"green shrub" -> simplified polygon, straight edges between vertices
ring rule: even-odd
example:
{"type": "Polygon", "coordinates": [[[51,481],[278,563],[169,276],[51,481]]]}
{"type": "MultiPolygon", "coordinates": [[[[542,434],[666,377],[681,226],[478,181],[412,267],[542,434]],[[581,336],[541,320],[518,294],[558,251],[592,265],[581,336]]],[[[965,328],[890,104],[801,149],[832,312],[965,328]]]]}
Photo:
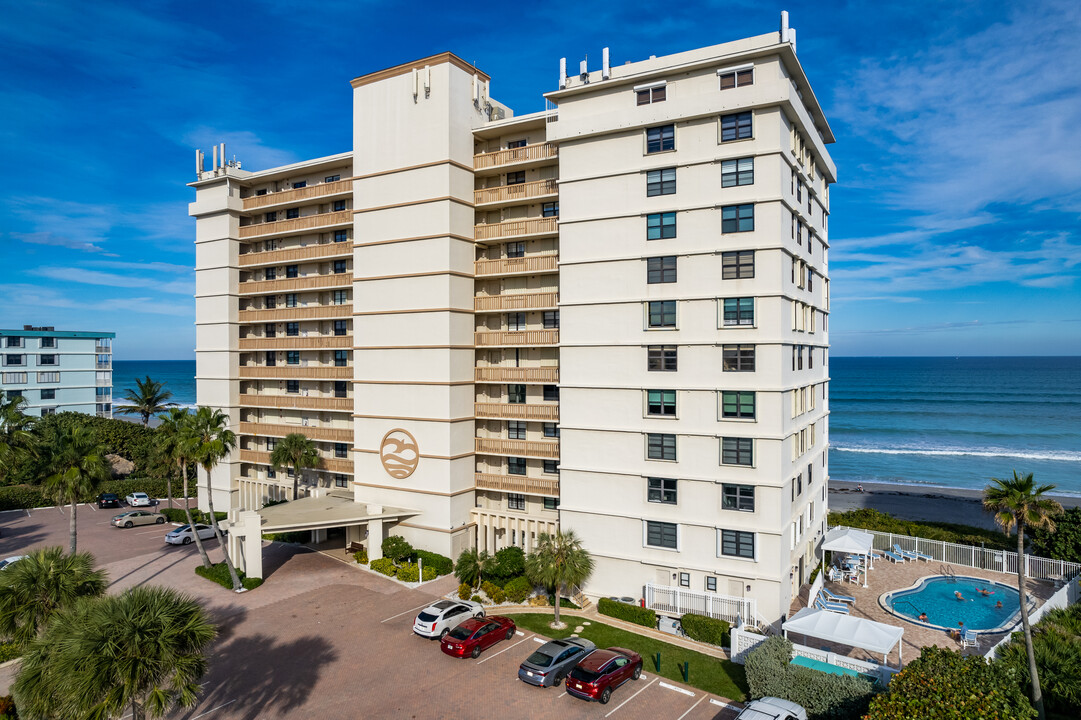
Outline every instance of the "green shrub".
{"type": "Polygon", "coordinates": [[[504,590],[508,599],[512,602],[517,603],[521,603],[525,601],[533,591],[533,585],[525,576],[520,576],[510,581],[505,585],[504,590]]]}
{"type": "Polygon", "coordinates": [[[496,585],[503,586],[510,580],[523,574],[524,570],[525,555],[523,550],[516,546],[510,546],[495,552],[495,566],[487,574],[488,578],[496,585]]]}
{"type": "Polygon", "coordinates": [[[414,549],[413,556],[413,560],[423,560],[424,569],[432,568],[439,576],[447,575],[453,572],[454,564],[450,558],[433,552],[414,549]]]}
{"type": "Polygon", "coordinates": [[[788,692],[787,685],[787,669],[792,656],[792,644],[784,638],[774,636],[761,643],[746,656],[745,667],[751,698],[771,697],[784,697],[788,692]]]}
{"type": "MultiPolygon", "coordinates": [[[[228,589],[232,589],[232,584],[227,567],[224,562],[213,565],[208,571],[204,566],[200,565],[195,568],[196,574],[209,580],[216,582],[220,585],[228,589]]],[[[263,583],[263,579],[259,578],[247,578],[243,572],[237,569],[238,576],[244,588],[250,590],[257,588],[263,583]]]]}
{"type": "Polygon", "coordinates": [[[293,532],[274,533],[264,534],[263,537],[266,540],[285,543],[305,544],[310,541],[311,535],[311,531],[291,531],[293,532]]]}
{"type": "Polygon", "coordinates": [[[435,579],[439,576],[436,570],[424,564],[423,571],[422,581],[427,582],[435,579]]]}
{"type": "Polygon", "coordinates": [[[368,564],[368,557],[366,549],[362,548],[362,549],[355,552],[353,554],[354,561],[360,564],[368,564]]]}
{"type": "Polygon", "coordinates": [[[0,643],[0,663],[6,662],[21,656],[22,652],[17,643],[9,642],[0,643]]]}
{"type": "Polygon", "coordinates": [[[613,617],[646,627],[657,628],[657,616],[654,610],[611,600],[607,598],[601,598],[598,602],[598,612],[613,617]]]}
{"type": "Polygon", "coordinates": [[[383,540],[381,547],[383,556],[392,560],[397,563],[404,561],[411,557],[414,552],[413,546],[400,536],[391,536],[383,540]]]}
{"type": "Polygon", "coordinates": [[[472,588],[468,583],[463,583],[459,585],[458,592],[458,597],[462,600],[466,600],[471,598],[472,592],[472,588]]]}
{"type": "Polygon", "coordinates": [[[417,565],[412,563],[407,563],[398,567],[396,572],[398,579],[404,582],[415,582],[419,581],[419,570],[417,565]]]}
{"type": "MultiPolygon", "coordinates": [[[[1050,610],[1032,628],[1034,654],[1046,710],[1050,712],[1069,716],[1081,707],[1081,628],[1081,603],[1050,610]]],[[[1030,680],[1028,661],[1023,634],[1015,633],[1009,643],[999,648],[997,664],[1001,665],[1012,674],[1019,689],[1024,693],[1028,692],[1030,680]]]]}
{"type": "Polygon", "coordinates": [[[493,603],[496,604],[501,604],[505,602],[507,598],[505,593],[503,589],[498,587],[490,597],[493,603]]]}
{"type": "MultiPolygon", "coordinates": [[[[560,607],[568,609],[582,609],[577,604],[565,597],[560,597],[560,607]]],[[[554,606],[555,602],[555,598],[554,594],[549,594],[547,597],[548,606],[554,606]]]]}
{"type": "Polygon", "coordinates": [[[861,717],[866,710],[873,695],[872,685],[868,680],[848,675],[834,675],[804,667],[791,665],[792,643],[784,638],[775,635],[762,643],[747,656],[745,668],[752,698],[771,696],[789,700],[805,707],[810,720],[844,720],[861,717]]]}
{"type": "Polygon", "coordinates": [[[43,495],[38,488],[21,485],[14,485],[0,488],[0,511],[24,509],[31,509],[37,507],[51,506],[55,503],[43,495]]]}
{"type": "Polygon", "coordinates": [[[383,557],[371,561],[369,565],[371,569],[391,577],[395,576],[397,571],[395,564],[390,558],[383,557]]]}
{"type": "Polygon", "coordinates": [[[492,582],[487,580],[482,583],[480,590],[489,598],[492,598],[497,590],[501,590],[501,588],[492,582]]]}
{"type": "Polygon", "coordinates": [[[475,594],[470,597],[471,601],[479,603],[482,603],[482,599],[480,595],[475,594]]]}
{"type": "Polygon", "coordinates": [[[727,647],[729,643],[730,624],[726,621],[697,614],[688,613],[681,617],[681,624],[685,633],[689,638],[721,647],[727,647]]]}
{"type": "Polygon", "coordinates": [[[1031,551],[1034,555],[1077,563],[1081,563],[1081,507],[1075,507],[1068,510],[1061,516],[1055,519],[1055,526],[1053,530],[1045,528],[1037,528],[1032,536],[1031,551]]]}
{"type": "MultiPolygon", "coordinates": [[[[187,523],[186,515],[184,510],[179,508],[164,508],[158,511],[165,516],[168,521],[173,522],[187,523]]],[[[194,518],[194,510],[193,512],[193,520],[194,518]]]]}
{"type": "Polygon", "coordinates": [[[1001,532],[961,524],[932,522],[920,522],[901,520],[871,508],[863,508],[844,512],[832,512],[828,514],[828,523],[831,527],[842,525],[859,528],[961,544],[980,546],[1001,550],[1016,550],[1016,535],[1012,539],[1001,532]]]}

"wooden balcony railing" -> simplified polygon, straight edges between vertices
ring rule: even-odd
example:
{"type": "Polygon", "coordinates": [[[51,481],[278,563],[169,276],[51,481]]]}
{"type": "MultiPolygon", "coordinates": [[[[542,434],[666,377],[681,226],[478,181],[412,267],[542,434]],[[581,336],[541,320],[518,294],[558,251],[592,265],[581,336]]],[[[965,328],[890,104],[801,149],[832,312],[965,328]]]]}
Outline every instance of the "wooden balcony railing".
{"type": "Polygon", "coordinates": [[[239,255],[239,263],[240,267],[337,257],[350,257],[353,251],[352,244],[348,242],[330,242],[270,251],[250,252],[239,255]]]}
{"type": "Polygon", "coordinates": [[[559,420],[559,406],[555,403],[550,404],[502,403],[475,403],[475,418],[480,419],[500,419],[546,421],[554,422],[559,420]]]}
{"type": "Polygon", "coordinates": [[[558,147],[551,143],[537,143],[518,148],[506,149],[488,153],[475,154],[474,159],[474,170],[492,168],[504,165],[522,162],[540,160],[558,157],[558,147]]]}
{"type": "Polygon", "coordinates": [[[304,307],[265,309],[248,309],[239,311],[238,318],[240,323],[259,323],[279,321],[290,321],[312,319],[348,318],[352,317],[352,303],[346,303],[338,305],[316,305],[304,307]]]}
{"type": "Polygon", "coordinates": [[[554,384],[558,383],[558,367],[542,367],[538,368],[526,367],[476,367],[475,372],[475,381],[479,383],[537,383],[554,384]]]}
{"type": "Polygon", "coordinates": [[[263,395],[254,393],[241,393],[239,397],[239,406],[244,407],[275,408],[280,409],[308,409],[353,412],[353,398],[326,397],[320,396],[307,396],[296,394],[263,395]]]}
{"type": "Polygon", "coordinates": [[[245,211],[254,210],[266,207],[293,203],[352,192],[352,179],[346,179],[327,183],[321,183],[308,186],[303,188],[293,189],[243,198],[243,207],[245,211]]]}
{"type": "Polygon", "coordinates": [[[534,292],[527,293],[474,297],[475,311],[484,312],[535,309],[555,309],[558,304],[558,292],[534,292]]]}
{"type": "Polygon", "coordinates": [[[475,482],[477,489],[482,489],[533,495],[554,496],[559,497],[559,483],[557,479],[553,479],[484,473],[475,473],[475,482]]]}
{"type": "Polygon", "coordinates": [[[238,287],[238,294],[243,295],[249,295],[292,292],[305,290],[339,288],[351,288],[353,281],[352,273],[334,273],[325,275],[311,275],[303,277],[241,282],[238,287]]]}
{"type": "Polygon", "coordinates": [[[558,217],[541,217],[529,219],[475,225],[475,237],[477,241],[518,237],[524,237],[536,235],[550,235],[558,233],[558,217]]]}
{"type": "Polygon", "coordinates": [[[312,440],[333,442],[352,443],[354,435],[352,429],[348,428],[318,427],[287,424],[276,424],[252,422],[240,422],[239,427],[239,433],[249,435],[271,437],[284,437],[289,434],[298,433],[303,435],[312,440]]]}
{"type": "MultiPolygon", "coordinates": [[[[316,469],[342,473],[353,474],[353,464],[352,460],[329,458],[321,458],[321,462],[316,469]]],[[[240,449],[240,461],[247,462],[270,465],[270,453],[253,450],[240,449]]]]}
{"type": "Polygon", "coordinates": [[[479,205],[500,202],[513,202],[556,195],[558,191],[558,181],[554,179],[546,179],[537,181],[479,189],[474,190],[474,204],[479,205]]]}
{"type": "Polygon", "coordinates": [[[351,210],[330,212],[290,219],[267,222],[239,227],[239,238],[246,239],[271,235],[294,233],[330,226],[351,224],[353,215],[351,210]]]}
{"type": "Polygon", "coordinates": [[[239,378],[244,379],[319,379],[351,380],[353,376],[353,368],[317,365],[299,366],[295,365],[273,366],[246,366],[242,365],[239,369],[239,378]]]}
{"type": "Polygon", "coordinates": [[[279,337],[267,338],[263,337],[243,338],[239,339],[239,350],[284,350],[307,349],[335,349],[352,348],[354,339],[350,336],[333,336],[316,335],[305,337],[279,337]]]}
{"type": "Polygon", "coordinates": [[[546,459],[559,459],[559,441],[524,440],[496,438],[475,438],[476,454],[490,454],[519,457],[530,457],[546,459]]]}
{"type": "Polygon", "coordinates": [[[475,332],[475,345],[479,347],[510,346],[542,346],[557,345],[559,341],[559,331],[552,329],[542,330],[506,331],[481,331],[475,332]]]}
{"type": "Polygon", "coordinates": [[[519,258],[510,258],[475,261],[475,276],[493,276],[522,273],[533,273],[554,272],[558,271],[558,253],[553,252],[549,253],[541,253],[519,258]]]}

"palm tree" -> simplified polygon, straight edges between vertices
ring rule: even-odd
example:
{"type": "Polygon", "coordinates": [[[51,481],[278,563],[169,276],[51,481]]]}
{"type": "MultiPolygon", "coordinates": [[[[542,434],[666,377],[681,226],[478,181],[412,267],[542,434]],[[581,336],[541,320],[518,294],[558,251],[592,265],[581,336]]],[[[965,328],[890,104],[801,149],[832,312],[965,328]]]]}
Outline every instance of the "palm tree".
{"type": "Polygon", "coordinates": [[[54,473],[45,479],[42,489],[45,495],[53,497],[60,504],[66,503],[70,505],[69,527],[70,539],[70,553],[74,555],[77,551],[77,504],[90,498],[101,483],[111,477],[111,468],[105,457],[106,449],[93,429],[79,425],[60,426],[46,441],[50,453],[49,461],[54,473]]]}
{"type": "Polygon", "coordinates": [[[291,468],[294,476],[293,499],[297,500],[299,489],[299,481],[301,473],[304,469],[317,467],[321,460],[315,445],[311,440],[301,433],[291,433],[276,444],[270,458],[273,469],[278,472],[284,465],[291,468]]]}
{"type": "Polygon", "coordinates": [[[37,439],[32,431],[36,419],[21,412],[26,402],[24,397],[17,396],[6,399],[0,396],[0,485],[5,485],[18,468],[22,467],[27,459],[37,454],[37,439]]]}
{"type": "MultiPolygon", "coordinates": [[[[169,457],[177,468],[182,483],[185,515],[189,527],[194,527],[189,500],[188,466],[194,462],[195,439],[192,430],[192,414],[185,409],[171,408],[168,413],[157,416],[161,422],[156,432],[157,452],[169,457]]],[[[213,565],[198,533],[192,533],[204,567],[209,570],[213,565]]],[[[168,490],[171,505],[172,492],[170,479],[168,490]]]]}
{"type": "Polygon", "coordinates": [[[194,456],[206,473],[207,485],[207,501],[211,524],[223,553],[224,559],[235,591],[240,592],[243,588],[231,559],[216,517],[213,502],[213,491],[211,481],[211,471],[237,444],[236,434],[228,428],[228,416],[220,410],[199,406],[192,417],[191,439],[194,456]]]}
{"type": "Polygon", "coordinates": [[[996,522],[1008,533],[1016,527],[1017,539],[1017,567],[1020,607],[1031,680],[1032,700],[1040,720],[1045,718],[1044,705],[1037,670],[1028,610],[1024,555],[1024,536],[1026,527],[1053,529],[1055,525],[1053,517],[1063,513],[1062,505],[1044,495],[1055,489],[1055,485],[1036,485],[1032,473],[1022,476],[1014,470],[1012,479],[991,479],[992,484],[985,488],[983,504],[985,509],[994,513],[996,522]]]}
{"type": "Polygon", "coordinates": [[[71,607],[82,597],[101,597],[106,591],[107,577],[103,571],[94,569],[94,558],[90,553],[65,554],[61,547],[50,547],[37,550],[5,568],[0,575],[0,636],[6,637],[24,647],[43,632],[49,621],[57,612],[71,607]]]}
{"type": "Polygon", "coordinates": [[[496,558],[485,551],[478,551],[474,549],[467,549],[461,553],[455,566],[454,574],[460,581],[473,587],[480,587],[483,580],[483,574],[490,572],[496,566],[496,558]]]}
{"type": "Polygon", "coordinates": [[[153,380],[148,376],[143,380],[135,379],[136,388],[130,388],[125,391],[124,399],[128,401],[130,405],[117,406],[116,410],[121,413],[132,415],[141,415],[144,428],[148,426],[150,417],[178,404],[171,402],[166,402],[173,396],[172,392],[164,389],[165,383],[153,380]]]}
{"type": "Polygon", "coordinates": [[[92,601],[84,601],[55,617],[42,637],[27,650],[11,690],[21,717],[33,720],[60,718],[115,718],[130,713],[133,720],[163,716],[175,706],[190,708],[198,702],[199,682],[207,671],[206,649],[216,636],[216,629],[199,602],[170,588],[142,586],[92,601]]]}
{"type": "Polygon", "coordinates": [[[525,563],[526,574],[531,581],[544,586],[555,594],[555,610],[553,627],[562,627],[559,616],[562,593],[567,586],[581,584],[592,572],[594,564],[592,557],[582,546],[581,540],[570,530],[565,532],[557,530],[556,534],[541,534],[538,539],[538,544],[534,552],[527,556],[525,563]]]}

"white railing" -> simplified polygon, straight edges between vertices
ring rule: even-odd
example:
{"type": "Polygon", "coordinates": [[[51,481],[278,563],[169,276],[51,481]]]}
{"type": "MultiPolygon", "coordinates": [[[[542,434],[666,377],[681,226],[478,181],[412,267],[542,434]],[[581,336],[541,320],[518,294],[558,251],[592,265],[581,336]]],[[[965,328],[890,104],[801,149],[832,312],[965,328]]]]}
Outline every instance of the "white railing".
{"type": "Polygon", "coordinates": [[[744,622],[759,622],[755,599],[707,593],[695,592],[677,587],[656,585],[647,582],[645,589],[645,601],[647,607],[660,613],[678,616],[688,613],[692,613],[725,620],[734,625],[740,620],[744,622]]]}
{"type": "MultiPolygon", "coordinates": [[[[1030,614],[1030,625],[1035,625],[1050,609],[1063,608],[1081,601],[1081,580],[1071,580],[1061,588],[1042,605],[1030,614]]],[[[993,660],[999,648],[1009,643],[1014,633],[1023,631],[1023,623],[1019,620],[1017,624],[997,643],[984,654],[988,660],[993,660]]]]}
{"type": "MultiPolygon", "coordinates": [[[[801,656],[827,663],[834,666],[848,669],[878,678],[881,685],[885,686],[898,670],[882,664],[863,661],[843,655],[793,643],[793,657],[801,656]]],[[[767,639],[766,635],[749,632],[742,628],[733,627],[730,632],[731,645],[730,652],[732,661],[745,665],[747,655],[767,639]]]]}
{"type": "Polygon", "coordinates": [[[810,588],[808,596],[807,607],[813,607],[816,599],[823,587],[826,573],[823,568],[822,570],[820,570],[810,588]]]}

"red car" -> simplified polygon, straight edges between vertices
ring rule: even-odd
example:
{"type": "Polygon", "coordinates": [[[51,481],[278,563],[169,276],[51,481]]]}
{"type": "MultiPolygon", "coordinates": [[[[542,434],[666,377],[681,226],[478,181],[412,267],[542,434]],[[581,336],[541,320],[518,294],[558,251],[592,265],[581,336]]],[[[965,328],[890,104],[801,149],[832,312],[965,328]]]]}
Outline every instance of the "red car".
{"type": "Polygon", "coordinates": [[[573,668],[566,679],[566,689],[569,694],[590,701],[595,700],[604,705],[608,702],[614,689],[629,680],[636,680],[640,677],[643,663],[640,655],[628,649],[613,647],[604,650],[599,649],[588,655],[573,668]]]}
{"type": "Polygon", "coordinates": [[[511,639],[515,634],[517,628],[511,619],[500,616],[488,616],[490,617],[471,618],[458,625],[441,639],[441,651],[451,656],[461,658],[468,657],[477,658],[482,651],[504,639],[511,639]]]}

